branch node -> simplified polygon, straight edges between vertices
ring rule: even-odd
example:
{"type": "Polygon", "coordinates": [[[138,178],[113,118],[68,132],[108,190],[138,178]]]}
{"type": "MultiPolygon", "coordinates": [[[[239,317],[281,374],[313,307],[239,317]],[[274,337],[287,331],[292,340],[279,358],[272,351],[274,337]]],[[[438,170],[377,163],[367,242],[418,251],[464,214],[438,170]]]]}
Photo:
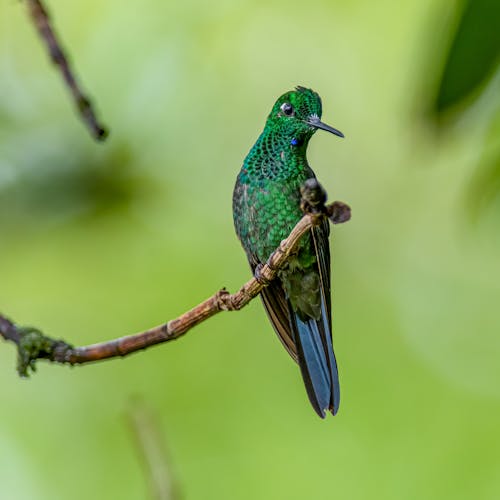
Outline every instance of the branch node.
{"type": "Polygon", "coordinates": [[[266,264],[271,271],[276,274],[280,267],[275,265],[272,263],[276,260],[280,261],[282,257],[286,259],[287,255],[287,249],[286,240],[282,240],[279,245],[269,257],[266,264]]]}
{"type": "Polygon", "coordinates": [[[217,292],[214,297],[217,309],[221,311],[229,311],[234,310],[234,306],[231,300],[231,294],[224,288],[223,288],[217,292]]]}
{"type": "MultiPolygon", "coordinates": [[[[266,277],[263,271],[264,265],[261,263],[256,266],[254,273],[254,276],[258,283],[264,287],[268,286],[271,282],[272,280],[266,277]]],[[[277,271],[271,267],[273,266],[268,266],[272,271],[277,271]]]]}

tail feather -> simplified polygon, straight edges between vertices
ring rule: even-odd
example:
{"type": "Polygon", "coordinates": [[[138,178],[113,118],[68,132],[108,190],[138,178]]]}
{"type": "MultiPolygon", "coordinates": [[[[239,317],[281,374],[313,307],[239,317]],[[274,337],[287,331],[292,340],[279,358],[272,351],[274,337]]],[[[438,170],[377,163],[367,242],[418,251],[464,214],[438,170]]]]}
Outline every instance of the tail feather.
{"type": "Polygon", "coordinates": [[[340,404],[340,385],[337,364],[332,342],[332,337],[330,329],[330,321],[326,318],[328,318],[325,308],[325,304],[323,299],[321,305],[322,313],[322,317],[325,333],[324,337],[326,341],[325,351],[328,354],[331,378],[331,399],[329,409],[334,416],[337,412],[340,404]]]}
{"type": "Polygon", "coordinates": [[[292,330],[294,334],[299,363],[307,393],[313,407],[321,418],[325,418],[325,410],[330,410],[334,415],[337,413],[340,401],[339,383],[337,366],[332,344],[328,317],[322,300],[322,317],[318,320],[310,318],[304,320],[290,308],[292,330]]]}
{"type": "Polygon", "coordinates": [[[329,407],[331,393],[330,388],[331,385],[329,371],[326,361],[319,332],[316,321],[312,319],[304,321],[295,313],[293,320],[295,324],[297,334],[295,339],[297,348],[300,368],[308,396],[313,407],[321,418],[325,418],[325,409],[329,407]]]}

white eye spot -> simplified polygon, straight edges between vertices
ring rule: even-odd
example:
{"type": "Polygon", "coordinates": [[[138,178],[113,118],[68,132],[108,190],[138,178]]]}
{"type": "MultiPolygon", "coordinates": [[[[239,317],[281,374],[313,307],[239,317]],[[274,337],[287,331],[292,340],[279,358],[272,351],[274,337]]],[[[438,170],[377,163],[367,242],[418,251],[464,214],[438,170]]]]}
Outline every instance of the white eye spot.
{"type": "Polygon", "coordinates": [[[294,112],[294,108],[290,103],[286,102],[282,104],[280,108],[283,113],[287,116],[293,116],[294,112]]]}

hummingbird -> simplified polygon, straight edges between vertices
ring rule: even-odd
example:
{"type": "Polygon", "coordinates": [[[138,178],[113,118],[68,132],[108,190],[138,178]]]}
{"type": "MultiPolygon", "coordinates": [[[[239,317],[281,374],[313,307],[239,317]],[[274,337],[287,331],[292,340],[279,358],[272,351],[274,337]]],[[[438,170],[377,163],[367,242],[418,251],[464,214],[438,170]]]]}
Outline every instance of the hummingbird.
{"type": "MultiPolygon", "coordinates": [[[[316,177],[306,158],[307,145],[316,130],[321,129],[340,137],[345,137],[340,131],[322,122],[322,104],[320,96],[312,90],[299,86],[295,90],[287,92],[277,99],[268,117],[263,131],[246,157],[237,178],[233,194],[233,217],[236,233],[246,253],[252,272],[256,273],[302,217],[300,188],[307,180],[316,177]]],[[[273,327],[288,353],[299,365],[309,399],[314,409],[322,419],[327,411],[337,414],[340,401],[338,370],[332,344],[329,233],[329,223],[326,217],[322,223],[303,236],[298,248],[278,275],[261,293],[262,302],[273,327]]]]}

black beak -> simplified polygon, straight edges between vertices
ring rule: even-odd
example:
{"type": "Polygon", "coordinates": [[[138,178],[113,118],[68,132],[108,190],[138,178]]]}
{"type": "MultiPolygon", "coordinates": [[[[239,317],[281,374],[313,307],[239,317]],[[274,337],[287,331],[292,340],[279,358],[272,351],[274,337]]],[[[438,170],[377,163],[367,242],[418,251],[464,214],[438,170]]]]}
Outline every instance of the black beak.
{"type": "Polygon", "coordinates": [[[306,123],[318,129],[321,129],[329,132],[342,138],[344,138],[344,134],[338,130],[320,121],[319,117],[312,115],[306,122],[306,123]]]}

